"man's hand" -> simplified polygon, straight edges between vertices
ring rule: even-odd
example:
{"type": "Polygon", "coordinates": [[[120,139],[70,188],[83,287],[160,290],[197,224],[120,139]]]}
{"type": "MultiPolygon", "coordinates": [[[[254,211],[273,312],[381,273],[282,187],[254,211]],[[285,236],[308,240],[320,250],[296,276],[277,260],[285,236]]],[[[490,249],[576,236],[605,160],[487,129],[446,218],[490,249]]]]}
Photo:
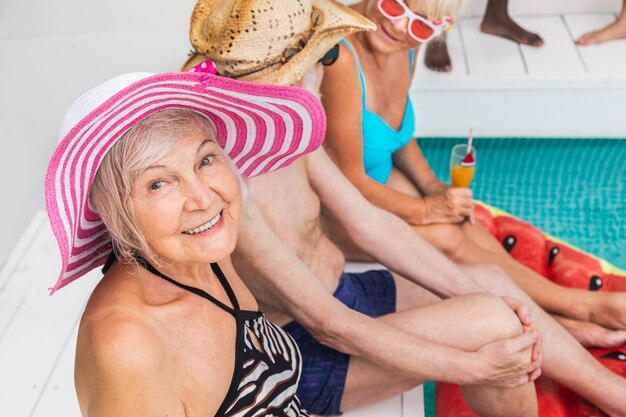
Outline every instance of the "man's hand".
{"type": "Polygon", "coordinates": [[[540,338],[539,332],[534,330],[530,332],[525,332],[514,338],[496,341],[485,345],[476,351],[478,368],[477,380],[470,384],[493,385],[508,388],[512,388],[532,381],[540,375],[540,361],[532,361],[533,348],[538,342],[540,338]]]}
{"type": "Polygon", "coordinates": [[[543,355],[541,333],[537,330],[532,321],[529,307],[525,304],[510,296],[503,296],[502,298],[505,302],[517,315],[523,327],[525,333],[535,331],[538,335],[537,342],[533,345],[531,359],[533,363],[537,365],[536,369],[530,376],[530,380],[533,381],[537,379],[541,374],[540,366],[543,355]]]}
{"type": "Polygon", "coordinates": [[[450,187],[441,193],[428,195],[424,198],[425,212],[425,218],[428,224],[443,223],[460,223],[469,218],[470,224],[475,224],[474,205],[472,197],[472,191],[467,188],[460,188],[450,187]]]}

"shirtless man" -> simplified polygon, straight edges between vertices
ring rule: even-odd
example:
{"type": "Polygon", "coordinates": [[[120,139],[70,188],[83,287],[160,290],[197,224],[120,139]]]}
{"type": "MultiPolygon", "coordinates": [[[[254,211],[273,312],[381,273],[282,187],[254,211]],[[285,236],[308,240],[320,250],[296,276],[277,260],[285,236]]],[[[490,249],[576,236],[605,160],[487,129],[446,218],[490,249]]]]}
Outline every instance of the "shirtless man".
{"type": "MultiPolygon", "coordinates": [[[[626,416],[620,408],[626,391],[626,382],[601,366],[562,328],[495,268],[476,266],[460,269],[416,234],[403,220],[368,203],[331,161],[322,149],[280,171],[252,181],[247,216],[243,216],[235,258],[236,268],[258,298],[262,311],[294,335],[303,353],[304,367],[299,396],[312,413],[332,414],[395,396],[426,380],[452,381],[464,385],[465,398],[479,415],[533,416],[537,413],[531,381],[539,377],[540,347],[527,308],[512,298],[489,295],[484,291],[521,298],[531,307],[534,323],[541,328],[546,345],[543,371],[616,416],[626,416]],[[365,252],[403,277],[384,271],[352,275],[341,274],[346,263],[339,249],[322,233],[319,222],[321,205],[336,217],[365,252]],[[376,291],[369,298],[366,291],[376,291]]],[[[214,15],[204,0],[192,19],[192,44],[236,77],[239,54],[267,59],[269,64],[239,70],[261,81],[290,82],[289,74],[302,74],[301,62],[316,62],[326,51],[310,32],[311,22],[304,22],[294,30],[310,39],[298,54],[311,54],[312,59],[282,61],[278,58],[291,47],[269,42],[280,37],[275,28],[264,27],[257,15],[254,39],[267,39],[266,44],[255,42],[255,55],[247,49],[237,51],[237,44],[247,45],[245,34],[233,36],[229,61],[217,48],[202,43],[232,35],[218,31],[237,26],[232,22],[209,22],[214,15]],[[204,39],[194,29],[194,24],[207,32],[204,39]]],[[[320,83],[321,67],[303,77],[320,83]]],[[[345,36],[351,26],[344,20],[339,36],[345,36]]],[[[335,17],[343,8],[333,3],[335,17]]],[[[349,21],[352,14],[346,11],[343,19],[349,21]]],[[[310,7],[310,2],[300,1],[304,8],[310,7]]],[[[255,8],[254,1],[245,7],[255,8]]]]}
{"type": "MultiPolygon", "coordinates": [[[[247,218],[243,221],[235,257],[236,268],[250,286],[270,318],[295,336],[305,355],[313,351],[314,361],[343,355],[318,345],[311,349],[313,341],[288,322],[296,320],[322,344],[351,355],[340,410],[346,410],[402,392],[426,379],[455,379],[457,354],[443,358],[435,342],[458,348],[473,349],[478,345],[457,345],[459,341],[475,336],[491,325],[484,322],[486,313],[500,303],[490,298],[475,304],[477,295],[454,297],[481,291],[513,296],[530,306],[533,321],[542,332],[544,343],[543,373],[572,389],[614,416],[626,416],[622,401],[626,392],[626,381],[604,368],[566,331],[498,270],[485,267],[459,268],[424,241],[402,220],[369,204],[344,176],[321,149],[286,170],[250,181],[253,197],[247,218]],[[330,296],[341,291],[340,277],[345,264],[344,257],[334,244],[320,230],[320,203],[338,218],[365,252],[406,279],[393,274],[396,301],[395,312],[372,320],[346,307],[330,296]],[[440,365],[449,366],[447,375],[436,372],[440,365]],[[455,297],[441,303],[433,293],[445,298],[455,297]],[[440,311],[435,320],[430,314],[440,311]]],[[[501,320],[508,313],[502,305],[494,319],[497,326],[503,326],[501,320]]],[[[306,367],[302,380],[306,389],[312,371],[306,367]]],[[[380,276],[376,288],[385,284],[385,276],[380,276]]]]}

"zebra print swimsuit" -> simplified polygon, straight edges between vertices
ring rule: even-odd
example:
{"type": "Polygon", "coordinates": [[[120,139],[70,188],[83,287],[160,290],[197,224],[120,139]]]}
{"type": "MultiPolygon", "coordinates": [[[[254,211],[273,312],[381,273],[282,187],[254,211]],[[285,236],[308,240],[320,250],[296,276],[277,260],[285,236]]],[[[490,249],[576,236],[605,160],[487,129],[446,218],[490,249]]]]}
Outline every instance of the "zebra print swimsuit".
{"type": "Polygon", "coordinates": [[[301,355],[293,339],[279,327],[266,320],[263,313],[257,311],[241,310],[232,288],[217,264],[210,264],[213,270],[227,294],[234,308],[229,307],[202,290],[182,284],[162,274],[142,258],[138,257],[139,263],[152,273],[179,287],[206,299],[235,317],[237,330],[235,364],[234,372],[229,389],[216,415],[220,417],[254,417],[258,416],[277,417],[310,417],[309,413],[302,408],[296,395],[296,391],[300,377],[302,364],[301,355]],[[262,348],[257,348],[249,332],[254,334],[262,348]]]}

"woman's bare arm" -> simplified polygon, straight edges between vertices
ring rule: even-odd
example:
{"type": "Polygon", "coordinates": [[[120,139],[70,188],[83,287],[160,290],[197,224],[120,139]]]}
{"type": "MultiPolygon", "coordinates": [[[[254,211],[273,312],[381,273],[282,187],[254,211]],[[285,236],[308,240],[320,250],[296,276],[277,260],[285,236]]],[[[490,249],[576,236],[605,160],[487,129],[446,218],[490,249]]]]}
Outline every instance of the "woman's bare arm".
{"type": "MultiPolygon", "coordinates": [[[[363,162],[363,144],[361,118],[362,107],[361,96],[361,88],[354,58],[342,44],[342,51],[336,63],[326,68],[321,90],[323,103],[327,114],[328,124],[325,148],[331,157],[348,178],[370,202],[395,214],[411,225],[423,225],[437,223],[457,223],[472,215],[471,193],[466,190],[454,189],[422,198],[416,198],[393,189],[372,179],[366,174],[363,162]]],[[[414,141],[398,152],[398,163],[407,176],[415,181],[417,186],[428,194],[442,188],[414,141]],[[417,160],[409,162],[413,157],[417,160]]]]}

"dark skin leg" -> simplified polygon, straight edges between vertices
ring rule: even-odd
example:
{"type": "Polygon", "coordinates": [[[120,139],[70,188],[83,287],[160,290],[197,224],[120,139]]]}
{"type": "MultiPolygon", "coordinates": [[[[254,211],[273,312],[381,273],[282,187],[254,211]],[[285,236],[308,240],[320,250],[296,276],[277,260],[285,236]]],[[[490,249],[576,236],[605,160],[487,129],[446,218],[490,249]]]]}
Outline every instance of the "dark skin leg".
{"type": "Polygon", "coordinates": [[[542,46],[544,42],[542,38],[538,35],[528,31],[514,22],[508,13],[508,0],[489,0],[481,26],[481,31],[484,33],[502,37],[511,40],[520,44],[536,47],[542,46]]]}
{"type": "MultiPolygon", "coordinates": [[[[544,41],[539,35],[526,30],[513,21],[508,12],[508,0],[489,0],[487,6],[481,25],[481,31],[484,33],[502,37],[518,43],[535,47],[539,47],[543,45],[544,41]]],[[[446,41],[446,34],[444,33],[430,41],[427,45],[425,60],[426,67],[433,71],[440,72],[450,72],[452,68],[451,59],[448,52],[446,41]]]]}
{"type": "Polygon", "coordinates": [[[446,34],[445,32],[440,35],[429,42],[426,47],[426,53],[424,62],[427,68],[433,71],[440,72],[450,72],[452,68],[451,59],[448,52],[446,40],[446,34]]]}

